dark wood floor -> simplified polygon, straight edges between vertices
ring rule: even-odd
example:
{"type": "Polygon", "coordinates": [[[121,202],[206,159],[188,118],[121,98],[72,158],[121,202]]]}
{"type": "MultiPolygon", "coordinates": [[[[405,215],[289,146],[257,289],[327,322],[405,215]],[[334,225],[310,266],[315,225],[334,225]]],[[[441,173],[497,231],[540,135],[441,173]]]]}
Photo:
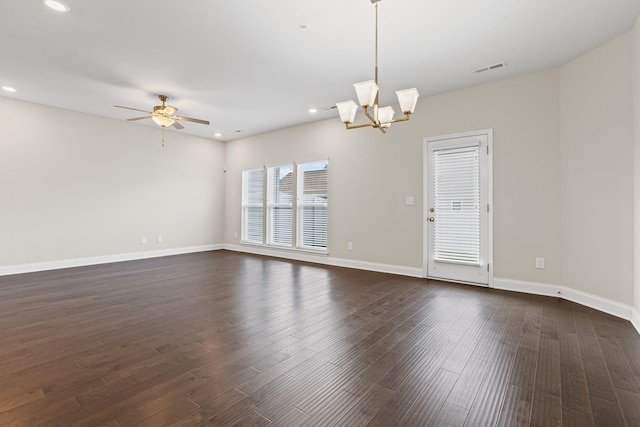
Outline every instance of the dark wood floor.
{"type": "Polygon", "coordinates": [[[640,337],[627,322],[566,301],[370,272],[312,265],[221,251],[30,274],[0,277],[0,426],[264,425],[285,426],[427,426],[431,425],[500,426],[640,426],[640,337]]]}

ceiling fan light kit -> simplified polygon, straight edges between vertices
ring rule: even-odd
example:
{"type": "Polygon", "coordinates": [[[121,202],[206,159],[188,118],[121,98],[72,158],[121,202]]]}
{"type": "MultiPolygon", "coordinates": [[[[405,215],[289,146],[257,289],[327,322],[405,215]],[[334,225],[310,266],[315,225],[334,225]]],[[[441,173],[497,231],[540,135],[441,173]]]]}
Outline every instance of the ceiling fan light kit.
{"type": "Polygon", "coordinates": [[[158,116],[153,116],[151,117],[154,122],[160,126],[164,128],[165,127],[173,125],[176,121],[168,117],[160,116],[162,115],[156,115],[158,116]]]}
{"type": "Polygon", "coordinates": [[[338,109],[341,121],[345,124],[346,129],[353,129],[365,127],[371,127],[379,129],[384,134],[392,123],[408,121],[415,108],[419,94],[416,88],[407,89],[396,91],[403,118],[393,119],[396,111],[390,106],[379,107],[379,101],[378,72],[378,3],[382,0],[369,0],[375,7],[375,79],[353,84],[359,102],[369,122],[361,124],[353,124],[359,106],[353,100],[336,103],[338,109]]]}

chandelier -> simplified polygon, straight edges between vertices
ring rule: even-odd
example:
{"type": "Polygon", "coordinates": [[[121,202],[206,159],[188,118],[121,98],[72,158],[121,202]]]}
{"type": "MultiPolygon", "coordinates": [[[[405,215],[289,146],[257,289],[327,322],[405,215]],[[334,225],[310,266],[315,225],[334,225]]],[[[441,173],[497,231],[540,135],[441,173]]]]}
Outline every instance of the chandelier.
{"type": "Polygon", "coordinates": [[[370,0],[375,6],[375,79],[354,84],[358,100],[363,109],[365,116],[369,119],[369,123],[357,124],[353,124],[359,106],[352,100],[336,103],[341,120],[345,123],[346,129],[353,129],[367,127],[373,127],[378,129],[384,134],[391,124],[397,122],[408,121],[415,108],[419,95],[417,89],[415,88],[396,91],[400,107],[404,116],[401,118],[393,119],[395,112],[391,106],[378,107],[378,2],[382,0],[370,0]]]}

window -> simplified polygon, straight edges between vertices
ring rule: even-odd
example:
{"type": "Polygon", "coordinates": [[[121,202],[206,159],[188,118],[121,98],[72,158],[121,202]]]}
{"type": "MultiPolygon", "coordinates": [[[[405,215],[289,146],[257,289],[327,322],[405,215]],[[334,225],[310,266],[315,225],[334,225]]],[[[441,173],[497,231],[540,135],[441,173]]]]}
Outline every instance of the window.
{"type": "Polygon", "coordinates": [[[264,233],[264,209],[263,205],[264,181],[264,169],[247,170],[242,172],[242,241],[245,242],[261,244],[265,241],[263,239],[264,233]]]}
{"type": "Polygon", "coordinates": [[[267,242],[272,245],[291,246],[293,234],[292,226],[293,216],[293,194],[294,188],[293,165],[282,165],[284,166],[269,167],[267,170],[267,242]]]}
{"type": "Polygon", "coordinates": [[[328,206],[327,183],[328,161],[320,161],[309,163],[299,164],[297,174],[297,233],[298,247],[312,249],[327,249],[327,210],[328,206]]]}
{"type": "Polygon", "coordinates": [[[245,170],[242,174],[242,242],[292,248],[326,252],[328,228],[327,224],[328,212],[328,160],[296,164],[287,164],[259,169],[245,170]]]}

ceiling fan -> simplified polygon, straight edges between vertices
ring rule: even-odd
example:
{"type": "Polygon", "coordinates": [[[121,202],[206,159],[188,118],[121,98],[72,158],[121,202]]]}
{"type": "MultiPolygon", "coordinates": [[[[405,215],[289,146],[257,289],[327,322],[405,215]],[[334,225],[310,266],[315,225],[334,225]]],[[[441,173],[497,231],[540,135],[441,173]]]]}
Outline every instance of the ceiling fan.
{"type": "Polygon", "coordinates": [[[146,119],[151,119],[158,125],[163,128],[168,126],[172,126],[179,130],[185,128],[178,121],[185,121],[208,125],[210,124],[209,121],[187,117],[181,116],[175,116],[174,114],[177,110],[177,108],[167,105],[166,102],[169,98],[165,95],[157,95],[163,105],[153,106],[153,112],[130,107],[127,107],[118,105],[114,105],[114,107],[137,111],[149,114],[145,116],[127,119],[127,121],[134,121],[146,119]]]}

